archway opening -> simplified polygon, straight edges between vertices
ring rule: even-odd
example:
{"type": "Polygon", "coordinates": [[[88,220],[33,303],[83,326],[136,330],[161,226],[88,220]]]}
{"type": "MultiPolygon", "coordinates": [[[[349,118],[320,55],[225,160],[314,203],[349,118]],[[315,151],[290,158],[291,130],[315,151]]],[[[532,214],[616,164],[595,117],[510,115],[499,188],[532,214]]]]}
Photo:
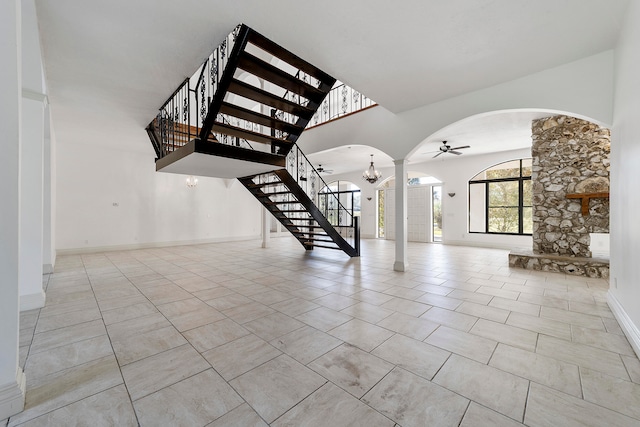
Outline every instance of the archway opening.
{"type": "MultiPolygon", "coordinates": [[[[442,184],[440,180],[423,172],[409,170],[407,183],[408,187],[407,207],[408,223],[408,240],[416,242],[442,242],[442,206],[441,202],[442,184]]],[[[376,238],[395,240],[395,176],[391,176],[378,185],[376,189],[377,224],[376,231],[376,238]]]]}

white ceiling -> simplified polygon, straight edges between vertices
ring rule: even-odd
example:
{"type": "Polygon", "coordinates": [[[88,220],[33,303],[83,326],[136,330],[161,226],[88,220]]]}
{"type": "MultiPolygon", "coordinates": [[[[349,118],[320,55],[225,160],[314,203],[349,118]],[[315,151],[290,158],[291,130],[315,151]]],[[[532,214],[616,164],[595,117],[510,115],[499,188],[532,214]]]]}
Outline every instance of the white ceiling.
{"type": "MultiPolygon", "coordinates": [[[[127,147],[134,150],[152,150],[144,129],[159,107],[185,77],[190,76],[207,55],[238,23],[243,22],[337,78],[361,91],[391,112],[396,113],[556,66],[613,48],[628,0],[547,0],[525,1],[503,0],[406,0],[399,2],[364,0],[310,2],[290,0],[255,1],[143,0],[88,1],[84,0],[36,0],[48,86],[56,134],[59,141],[127,147]]],[[[465,122],[432,138],[448,139],[454,145],[471,145],[468,155],[479,149],[500,148],[505,139],[519,141],[524,133],[513,116],[496,117],[484,123],[465,122]],[[493,130],[489,138],[481,139],[489,128],[493,130]]],[[[427,160],[429,156],[420,153],[436,150],[438,144],[427,141],[415,154],[411,161],[427,160]]],[[[363,160],[358,156],[358,170],[363,160]]]]}

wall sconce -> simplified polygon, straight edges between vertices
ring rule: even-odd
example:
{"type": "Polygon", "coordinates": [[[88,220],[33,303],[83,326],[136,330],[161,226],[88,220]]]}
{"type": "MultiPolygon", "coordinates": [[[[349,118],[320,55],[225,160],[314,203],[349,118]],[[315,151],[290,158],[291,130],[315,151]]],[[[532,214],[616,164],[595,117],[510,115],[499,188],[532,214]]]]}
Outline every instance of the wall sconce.
{"type": "Polygon", "coordinates": [[[372,199],[372,197],[367,197],[366,199],[369,201],[373,200],[372,199]]]}
{"type": "Polygon", "coordinates": [[[193,176],[189,176],[186,180],[186,183],[187,187],[192,188],[196,187],[198,182],[198,180],[197,178],[193,176]]]}
{"type": "Polygon", "coordinates": [[[448,195],[449,197],[453,197],[457,194],[454,192],[449,192],[448,195]]]}

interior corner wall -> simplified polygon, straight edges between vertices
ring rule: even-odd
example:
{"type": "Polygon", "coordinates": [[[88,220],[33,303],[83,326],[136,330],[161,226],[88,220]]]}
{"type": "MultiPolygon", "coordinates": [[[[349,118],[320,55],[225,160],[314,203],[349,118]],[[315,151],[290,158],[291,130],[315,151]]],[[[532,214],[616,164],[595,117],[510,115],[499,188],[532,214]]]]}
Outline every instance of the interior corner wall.
{"type": "Polygon", "coordinates": [[[100,145],[78,143],[66,141],[58,135],[56,143],[56,246],[59,253],[80,252],[87,250],[129,248],[172,244],[238,240],[259,237],[261,232],[261,204],[236,180],[228,188],[222,179],[200,177],[196,188],[187,188],[185,175],[156,172],[153,152],[122,151],[100,145]]]}
{"type": "Polygon", "coordinates": [[[630,1],[629,6],[615,53],[615,82],[614,115],[611,146],[611,186],[610,190],[611,218],[611,269],[609,299],[610,305],[637,354],[640,354],[640,262],[640,223],[637,219],[637,214],[640,210],[640,193],[637,186],[640,181],[640,170],[637,163],[640,158],[640,138],[638,134],[638,118],[640,114],[640,37],[640,2],[630,1]]]}

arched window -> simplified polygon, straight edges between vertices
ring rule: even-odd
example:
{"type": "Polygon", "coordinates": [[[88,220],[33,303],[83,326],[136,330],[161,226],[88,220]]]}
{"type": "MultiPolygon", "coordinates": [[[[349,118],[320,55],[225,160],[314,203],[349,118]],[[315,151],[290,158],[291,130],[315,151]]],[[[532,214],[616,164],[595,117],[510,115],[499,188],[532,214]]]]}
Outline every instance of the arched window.
{"type": "Polygon", "coordinates": [[[469,181],[469,232],[474,233],[507,234],[530,235],[532,231],[532,197],[531,172],[532,158],[503,162],[481,172],[469,181]]]}

